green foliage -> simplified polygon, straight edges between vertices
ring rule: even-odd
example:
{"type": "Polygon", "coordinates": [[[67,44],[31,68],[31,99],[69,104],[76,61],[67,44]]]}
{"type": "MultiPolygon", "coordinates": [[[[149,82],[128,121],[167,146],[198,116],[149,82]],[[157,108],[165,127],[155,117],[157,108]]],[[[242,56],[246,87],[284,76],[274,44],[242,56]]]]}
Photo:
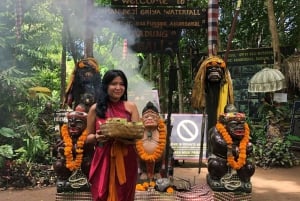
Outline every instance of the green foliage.
{"type": "Polygon", "coordinates": [[[290,141],[283,139],[275,138],[270,141],[268,141],[264,139],[258,140],[254,146],[254,150],[253,151],[256,165],[263,168],[282,167],[290,167],[294,166],[299,165],[299,161],[291,150],[291,145],[290,141]]]}
{"type": "MultiPolygon", "coordinates": [[[[239,13],[239,17],[236,26],[234,37],[232,44],[232,49],[252,48],[261,47],[271,47],[271,37],[269,29],[268,14],[264,0],[248,0],[246,1],[242,1],[241,7],[239,13]]],[[[273,1],[278,33],[281,46],[291,46],[296,47],[300,45],[299,36],[300,16],[299,9],[300,9],[298,0],[284,0],[280,1],[273,1]]],[[[230,32],[237,1],[219,0],[220,12],[220,18],[219,23],[222,50],[226,47],[228,40],[228,36],[230,32]]]]}
{"type": "MultiPolygon", "coordinates": [[[[261,119],[260,123],[254,127],[252,125],[251,133],[252,141],[254,145],[254,149],[253,153],[255,158],[255,162],[257,166],[265,168],[278,167],[290,167],[294,166],[299,165],[299,161],[293,153],[291,149],[291,142],[289,137],[267,139],[267,132],[269,124],[269,119],[278,120],[276,124],[280,127],[280,123],[284,120],[289,118],[290,113],[290,109],[287,104],[269,103],[265,101],[258,109],[258,114],[261,119]]],[[[284,131],[280,130],[281,134],[284,131]]]]}
{"type": "MultiPolygon", "coordinates": [[[[14,152],[13,159],[18,158],[19,161],[27,161],[34,162],[38,161],[47,163],[51,159],[48,157],[49,153],[49,144],[48,139],[42,139],[39,132],[37,122],[39,118],[39,114],[43,108],[42,106],[48,101],[52,101],[48,95],[36,93],[38,94],[34,99],[30,98],[28,91],[29,86],[34,82],[37,83],[46,83],[44,85],[59,88],[59,84],[58,79],[55,75],[55,71],[45,70],[36,70],[36,79],[33,77],[30,78],[26,77],[19,78],[18,75],[26,75],[14,68],[10,68],[1,72],[0,73],[0,84],[4,87],[0,92],[0,102],[2,103],[0,109],[3,115],[0,117],[5,117],[6,121],[2,121],[6,127],[2,127],[0,130],[0,139],[6,151],[11,150],[14,152]],[[6,128],[11,126],[15,129],[6,128]],[[14,96],[7,96],[8,93],[14,96]],[[9,147],[12,149],[7,149],[9,147]]],[[[10,156],[8,152],[6,156],[10,156]]]]}
{"type": "Polygon", "coordinates": [[[28,136],[30,137],[24,139],[24,146],[23,146],[16,150],[15,151],[16,154],[18,159],[16,160],[19,162],[28,162],[26,163],[36,162],[40,163],[47,164],[47,157],[49,160],[49,144],[43,140],[40,136],[28,136]]]}
{"type": "Polygon", "coordinates": [[[13,151],[12,146],[8,145],[1,145],[0,148],[0,155],[1,157],[12,158],[13,156],[13,151]]]}
{"type": "Polygon", "coordinates": [[[300,137],[295,135],[289,135],[288,134],[287,139],[292,142],[293,141],[295,141],[300,142],[300,137]]]}
{"type": "Polygon", "coordinates": [[[3,167],[5,160],[5,159],[10,158],[14,157],[13,156],[13,147],[11,145],[7,145],[8,144],[4,145],[0,145],[0,168],[3,167]]]}
{"type": "Polygon", "coordinates": [[[256,144],[256,142],[260,140],[265,138],[265,128],[262,126],[258,126],[260,125],[253,126],[251,122],[248,123],[248,124],[250,128],[251,132],[251,142],[255,144],[256,144]]]}
{"type": "Polygon", "coordinates": [[[4,163],[6,159],[10,159],[13,158],[14,154],[13,148],[14,150],[14,144],[7,144],[9,143],[9,139],[15,139],[21,136],[17,134],[12,130],[13,129],[3,127],[1,128],[0,129],[0,140],[2,143],[2,145],[0,145],[0,168],[3,167],[4,163]]]}

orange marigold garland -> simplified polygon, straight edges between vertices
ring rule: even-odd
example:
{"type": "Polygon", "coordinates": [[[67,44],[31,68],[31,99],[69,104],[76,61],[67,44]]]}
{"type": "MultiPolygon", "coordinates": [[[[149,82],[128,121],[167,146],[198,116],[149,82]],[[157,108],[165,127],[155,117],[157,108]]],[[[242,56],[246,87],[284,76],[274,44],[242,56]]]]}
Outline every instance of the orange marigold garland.
{"type": "Polygon", "coordinates": [[[149,187],[150,187],[154,188],[156,184],[154,184],[156,183],[152,181],[150,182],[144,182],[141,184],[136,184],[136,190],[141,191],[147,191],[149,187]]]}
{"type": "Polygon", "coordinates": [[[218,132],[220,133],[227,144],[228,151],[229,150],[230,150],[227,154],[227,161],[230,166],[234,169],[237,170],[244,166],[246,163],[246,157],[247,159],[246,151],[247,145],[249,141],[250,135],[250,131],[249,127],[247,123],[244,124],[245,132],[244,136],[240,142],[239,147],[239,155],[237,160],[236,162],[232,153],[232,146],[233,142],[231,137],[222,123],[217,123],[216,126],[218,132]]]}
{"type": "Polygon", "coordinates": [[[83,157],[83,147],[88,134],[87,130],[85,129],[78,139],[77,142],[76,151],[76,155],[75,159],[74,159],[72,151],[73,147],[73,143],[69,133],[68,126],[67,124],[63,124],[61,128],[61,132],[64,143],[65,144],[64,153],[66,160],[66,166],[69,170],[73,171],[79,168],[81,165],[83,157]]]}
{"type": "Polygon", "coordinates": [[[152,154],[147,153],[144,149],[142,140],[138,140],[136,143],[136,146],[137,152],[139,156],[143,161],[150,162],[154,162],[161,157],[165,149],[166,143],[166,127],[164,121],[161,119],[160,118],[158,125],[159,136],[159,140],[158,145],[152,154]]]}

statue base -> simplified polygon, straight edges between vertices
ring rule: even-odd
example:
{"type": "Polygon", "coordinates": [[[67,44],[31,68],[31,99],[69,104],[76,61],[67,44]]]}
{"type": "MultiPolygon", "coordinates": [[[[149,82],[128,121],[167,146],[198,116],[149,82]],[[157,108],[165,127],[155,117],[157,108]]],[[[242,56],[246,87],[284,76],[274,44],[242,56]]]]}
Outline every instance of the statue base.
{"type": "Polygon", "coordinates": [[[251,201],[252,199],[251,194],[247,193],[243,193],[227,192],[214,192],[214,196],[213,194],[214,199],[212,200],[217,201],[242,201],[240,200],[245,201],[251,201]]]}
{"type": "Polygon", "coordinates": [[[229,179],[224,179],[222,178],[219,180],[212,179],[209,174],[208,174],[206,178],[207,179],[207,183],[213,191],[222,192],[234,192],[247,193],[251,193],[252,191],[252,186],[251,182],[244,182],[239,179],[236,175],[229,179]]]}
{"type": "Polygon", "coordinates": [[[70,192],[90,192],[90,186],[91,185],[87,184],[81,186],[78,186],[74,188],[70,183],[71,182],[65,181],[57,181],[56,185],[57,189],[57,193],[70,192]]]}
{"type": "Polygon", "coordinates": [[[76,201],[74,200],[83,201],[92,201],[92,197],[90,192],[65,192],[61,193],[56,193],[56,200],[54,201],[76,201]]]}

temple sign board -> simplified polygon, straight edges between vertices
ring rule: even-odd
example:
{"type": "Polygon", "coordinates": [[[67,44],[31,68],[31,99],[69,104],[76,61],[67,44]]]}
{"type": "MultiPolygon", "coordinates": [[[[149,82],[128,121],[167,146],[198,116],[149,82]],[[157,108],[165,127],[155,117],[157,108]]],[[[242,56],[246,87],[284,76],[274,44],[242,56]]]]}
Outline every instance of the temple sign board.
{"type": "MultiPolygon", "coordinates": [[[[174,159],[179,160],[199,160],[201,142],[202,122],[203,114],[172,114],[171,117],[172,130],[171,134],[170,143],[171,146],[174,150],[174,159]]],[[[204,135],[203,152],[203,160],[206,156],[206,129],[204,129],[204,135]]],[[[167,118],[167,113],[166,116],[167,118]]]]}

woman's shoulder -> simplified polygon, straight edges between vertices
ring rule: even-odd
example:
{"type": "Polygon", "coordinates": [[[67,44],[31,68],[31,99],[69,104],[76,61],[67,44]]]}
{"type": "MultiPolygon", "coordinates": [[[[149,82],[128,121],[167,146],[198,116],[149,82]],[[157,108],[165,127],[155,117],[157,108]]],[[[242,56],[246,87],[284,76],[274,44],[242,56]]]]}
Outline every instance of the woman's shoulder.
{"type": "Polygon", "coordinates": [[[125,107],[130,108],[136,108],[137,107],[135,103],[131,101],[124,101],[124,103],[125,107]]]}
{"type": "Polygon", "coordinates": [[[124,101],[124,105],[127,110],[131,112],[137,110],[137,106],[134,102],[130,101],[124,101]]]}
{"type": "Polygon", "coordinates": [[[137,105],[133,102],[128,100],[123,102],[125,103],[124,104],[130,105],[134,105],[132,106],[137,105]]]}
{"type": "Polygon", "coordinates": [[[89,110],[89,114],[91,112],[95,112],[97,105],[95,102],[90,108],[89,110]]]}

